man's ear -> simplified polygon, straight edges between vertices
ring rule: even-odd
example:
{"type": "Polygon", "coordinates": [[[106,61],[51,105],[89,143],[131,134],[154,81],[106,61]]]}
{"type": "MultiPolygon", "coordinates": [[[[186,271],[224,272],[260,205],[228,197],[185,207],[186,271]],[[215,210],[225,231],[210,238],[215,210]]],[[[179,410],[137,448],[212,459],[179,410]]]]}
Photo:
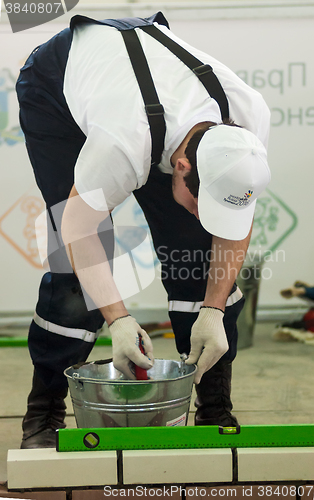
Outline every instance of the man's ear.
{"type": "Polygon", "coordinates": [[[188,159],[183,157],[184,158],[178,158],[176,163],[175,167],[177,167],[177,170],[185,174],[191,171],[191,165],[188,159]]]}

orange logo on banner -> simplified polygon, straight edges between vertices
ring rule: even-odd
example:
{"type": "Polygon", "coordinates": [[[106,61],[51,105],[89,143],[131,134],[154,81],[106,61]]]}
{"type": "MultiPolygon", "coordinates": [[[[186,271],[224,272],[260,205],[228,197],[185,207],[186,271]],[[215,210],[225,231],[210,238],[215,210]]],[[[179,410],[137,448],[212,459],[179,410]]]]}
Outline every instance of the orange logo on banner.
{"type": "Polygon", "coordinates": [[[27,194],[25,194],[15,202],[0,218],[0,233],[7,242],[35,268],[42,268],[42,265],[39,256],[37,245],[35,229],[35,221],[45,208],[44,201],[38,196],[27,194]]]}

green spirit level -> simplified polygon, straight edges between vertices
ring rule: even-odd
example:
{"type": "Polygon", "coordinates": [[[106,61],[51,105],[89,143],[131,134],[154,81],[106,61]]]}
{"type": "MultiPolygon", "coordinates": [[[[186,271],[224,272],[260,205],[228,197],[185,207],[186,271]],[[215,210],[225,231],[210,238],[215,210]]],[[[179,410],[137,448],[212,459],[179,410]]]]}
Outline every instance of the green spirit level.
{"type": "Polygon", "coordinates": [[[314,446],[314,424],[303,424],[299,425],[259,425],[232,427],[206,426],[166,427],[141,427],[74,429],[61,429],[57,431],[57,451],[62,452],[96,450],[128,450],[151,449],[182,449],[205,448],[276,447],[307,447],[314,446]]]}

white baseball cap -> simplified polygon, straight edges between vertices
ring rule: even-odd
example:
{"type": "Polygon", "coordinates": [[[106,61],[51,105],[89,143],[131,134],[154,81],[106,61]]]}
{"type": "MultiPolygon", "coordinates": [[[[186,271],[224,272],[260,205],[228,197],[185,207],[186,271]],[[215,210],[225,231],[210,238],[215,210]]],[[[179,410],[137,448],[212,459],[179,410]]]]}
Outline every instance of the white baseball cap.
{"type": "Polygon", "coordinates": [[[208,232],[219,237],[232,240],[242,240],[248,235],[252,222],[257,198],[267,186],[270,180],[270,172],[267,161],[267,152],[261,141],[251,132],[243,128],[222,124],[212,127],[206,131],[200,142],[196,152],[197,160],[197,168],[200,180],[198,199],[198,211],[201,224],[208,232]]]}

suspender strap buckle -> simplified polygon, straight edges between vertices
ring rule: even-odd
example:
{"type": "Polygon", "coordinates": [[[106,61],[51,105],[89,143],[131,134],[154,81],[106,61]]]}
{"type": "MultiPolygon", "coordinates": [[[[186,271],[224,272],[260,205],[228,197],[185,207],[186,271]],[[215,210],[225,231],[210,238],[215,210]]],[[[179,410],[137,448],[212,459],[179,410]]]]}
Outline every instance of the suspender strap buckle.
{"type": "Polygon", "coordinates": [[[154,104],[149,104],[145,106],[145,108],[147,116],[155,116],[164,115],[164,108],[162,104],[158,103],[154,104]]]}
{"type": "Polygon", "coordinates": [[[199,79],[211,97],[216,100],[220,108],[222,119],[229,118],[229,106],[227,97],[212,67],[208,64],[203,64],[202,61],[195,57],[180,45],[170,38],[153,24],[148,26],[141,26],[141,29],[161,43],[166,47],[189,68],[190,68],[199,79]]]}
{"type": "Polygon", "coordinates": [[[193,71],[197,76],[201,76],[207,73],[213,72],[213,68],[208,64],[204,64],[192,69],[194,70],[193,71]]]}

